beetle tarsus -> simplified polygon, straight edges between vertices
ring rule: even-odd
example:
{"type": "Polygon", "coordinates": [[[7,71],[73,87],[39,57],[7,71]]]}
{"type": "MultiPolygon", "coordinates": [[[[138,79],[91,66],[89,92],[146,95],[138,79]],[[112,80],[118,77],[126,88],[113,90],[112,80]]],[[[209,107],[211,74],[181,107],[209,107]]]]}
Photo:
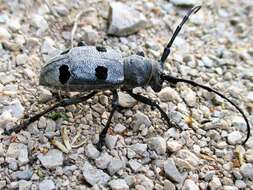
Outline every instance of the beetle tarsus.
{"type": "Polygon", "coordinates": [[[94,96],[96,93],[96,91],[94,91],[89,94],[85,96],[77,98],[69,99],[64,99],[54,105],[43,111],[33,116],[26,120],[18,126],[12,129],[8,130],[5,131],[5,134],[8,135],[12,133],[13,132],[17,133],[24,129],[26,129],[28,126],[29,125],[37,120],[42,116],[50,112],[58,107],[63,107],[68,106],[74,104],[80,103],[86,101],[90,98],[94,96]]]}
{"type": "Polygon", "coordinates": [[[116,90],[113,90],[113,96],[112,105],[112,109],[110,113],[109,117],[105,126],[99,136],[99,141],[96,145],[97,149],[100,151],[101,151],[103,146],[105,143],[105,138],[107,133],[110,126],[111,121],[114,113],[119,106],[118,101],[118,95],[116,90]]]}

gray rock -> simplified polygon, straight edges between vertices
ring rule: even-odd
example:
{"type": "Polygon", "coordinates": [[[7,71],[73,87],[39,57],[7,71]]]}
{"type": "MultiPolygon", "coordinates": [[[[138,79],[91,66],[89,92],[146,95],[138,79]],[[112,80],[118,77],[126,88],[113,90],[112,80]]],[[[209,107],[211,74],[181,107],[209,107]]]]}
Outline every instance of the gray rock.
{"type": "Polygon", "coordinates": [[[125,164],[122,160],[114,158],[114,159],[111,160],[107,168],[108,171],[110,175],[112,175],[119,171],[121,169],[125,167],[125,164]]]}
{"type": "Polygon", "coordinates": [[[218,190],[222,185],[219,178],[215,176],[216,177],[212,177],[214,178],[209,182],[209,186],[210,190],[218,190]]]}
{"type": "Polygon", "coordinates": [[[142,168],[142,166],[138,161],[134,160],[130,160],[128,163],[130,167],[133,171],[134,172],[136,173],[137,172],[142,168]]]}
{"type": "Polygon", "coordinates": [[[149,178],[142,174],[140,174],[136,176],[136,180],[139,185],[144,186],[142,187],[146,190],[152,190],[154,189],[154,185],[153,180],[149,179],[149,178]]]}
{"type": "Polygon", "coordinates": [[[30,180],[33,174],[33,171],[31,169],[27,169],[23,171],[20,171],[16,172],[16,175],[18,179],[29,180],[30,180]]]}
{"type": "Polygon", "coordinates": [[[26,64],[28,60],[28,56],[25,54],[18,54],[16,57],[16,61],[17,65],[25,65],[26,64]]]}
{"type": "Polygon", "coordinates": [[[19,181],[18,182],[18,189],[21,190],[30,190],[32,183],[31,181],[21,180],[19,181]]]}
{"type": "Polygon", "coordinates": [[[112,2],[111,4],[110,2],[109,19],[109,23],[108,34],[119,36],[124,36],[132,34],[144,28],[146,24],[146,19],[142,13],[140,13],[124,4],[119,2],[112,2]]]}
{"type": "Polygon", "coordinates": [[[199,0],[171,0],[172,3],[177,6],[194,6],[201,3],[200,2],[199,0]]]}
{"type": "Polygon", "coordinates": [[[6,40],[12,37],[11,36],[11,35],[6,28],[0,27],[0,40],[6,40]]]}
{"type": "Polygon", "coordinates": [[[164,170],[167,177],[174,182],[181,183],[183,180],[183,178],[181,174],[176,167],[176,166],[172,158],[167,159],[164,163],[164,170]]]}
{"type": "Polygon", "coordinates": [[[8,148],[6,156],[9,157],[13,158],[18,160],[19,165],[23,165],[29,162],[28,155],[28,150],[26,145],[19,143],[11,143],[8,148]]]}
{"type": "Polygon", "coordinates": [[[112,156],[110,156],[107,152],[103,152],[95,161],[96,166],[101,169],[106,169],[111,161],[112,160],[112,156]]]}
{"type": "Polygon", "coordinates": [[[136,100],[129,95],[125,93],[121,92],[118,92],[119,100],[119,105],[125,108],[129,108],[134,106],[137,102],[136,100]]]}
{"type": "Polygon", "coordinates": [[[205,174],[204,179],[204,180],[208,182],[208,181],[212,180],[213,177],[215,173],[215,171],[209,171],[205,174]]]}
{"type": "Polygon", "coordinates": [[[139,111],[137,111],[137,112],[134,116],[134,128],[138,128],[137,129],[143,124],[146,126],[144,127],[149,127],[151,126],[151,122],[148,117],[149,116],[147,116],[143,113],[139,111]]]}
{"type": "Polygon", "coordinates": [[[165,154],[166,150],[166,141],[164,140],[165,139],[159,136],[155,137],[153,137],[149,139],[148,140],[148,145],[150,149],[156,151],[158,155],[159,154],[165,154]]]}
{"type": "Polygon", "coordinates": [[[246,184],[243,180],[236,180],[235,182],[235,186],[240,189],[245,189],[247,185],[246,184]]]}
{"type": "Polygon", "coordinates": [[[39,183],[39,190],[51,190],[55,189],[55,183],[51,180],[46,179],[44,180],[43,181],[39,183]]]}
{"type": "Polygon", "coordinates": [[[169,151],[173,153],[174,152],[176,152],[182,148],[182,145],[176,141],[168,141],[167,143],[167,147],[169,151]]]}
{"type": "Polygon", "coordinates": [[[119,133],[123,133],[126,129],[127,128],[123,125],[119,123],[115,125],[114,128],[114,132],[119,133]]]}
{"type": "Polygon", "coordinates": [[[187,181],[186,179],[182,188],[182,190],[199,190],[199,187],[197,186],[195,182],[190,179],[187,179],[187,181]]]}
{"type": "Polygon", "coordinates": [[[37,28],[42,32],[46,31],[48,28],[48,24],[46,20],[45,20],[43,16],[36,14],[37,15],[33,15],[32,18],[32,25],[37,28]]]}
{"type": "Polygon", "coordinates": [[[22,117],[24,112],[24,107],[23,107],[18,99],[17,99],[13,101],[12,101],[9,106],[8,106],[5,108],[3,109],[9,111],[12,115],[13,117],[18,119],[22,117]]]}
{"type": "Polygon", "coordinates": [[[109,182],[109,186],[110,186],[112,190],[128,190],[129,188],[129,187],[124,179],[117,179],[113,180],[109,182]]]}
{"type": "Polygon", "coordinates": [[[204,64],[207,68],[212,68],[214,65],[214,61],[209,58],[210,57],[204,56],[203,55],[202,60],[204,64]]]}
{"type": "Polygon", "coordinates": [[[166,87],[162,89],[158,94],[159,99],[164,102],[172,102],[177,103],[181,101],[181,99],[178,93],[175,89],[168,87],[166,87]]]}
{"type": "Polygon", "coordinates": [[[107,184],[108,180],[109,182],[110,176],[102,171],[103,170],[97,169],[90,164],[90,163],[86,161],[84,164],[83,169],[83,174],[84,178],[89,184],[93,186],[93,185],[97,184],[98,185],[103,185],[107,184]]]}
{"type": "Polygon", "coordinates": [[[227,137],[228,143],[234,145],[240,143],[242,139],[242,136],[240,132],[238,131],[234,131],[230,133],[229,133],[227,137]]]}
{"type": "Polygon", "coordinates": [[[183,97],[188,106],[193,107],[196,105],[196,101],[197,101],[196,97],[196,93],[192,90],[189,88],[185,88],[182,93],[182,97],[183,97]]]}
{"type": "Polygon", "coordinates": [[[58,4],[52,8],[60,15],[63,16],[67,16],[69,14],[69,10],[65,5],[61,4],[58,4]]]}
{"type": "Polygon", "coordinates": [[[250,137],[246,143],[246,147],[249,148],[253,149],[253,137],[250,137]]]}
{"type": "Polygon", "coordinates": [[[85,149],[85,152],[86,156],[92,159],[94,159],[98,158],[100,153],[93,144],[88,144],[85,149]]]}
{"type": "Polygon", "coordinates": [[[83,37],[84,35],[84,40],[86,44],[91,45],[95,45],[97,41],[98,37],[98,34],[96,30],[92,29],[92,27],[86,27],[82,30],[84,30],[84,34],[83,37]]]}
{"type": "Polygon", "coordinates": [[[0,180],[0,189],[4,189],[5,188],[7,183],[6,182],[5,180],[0,180]]]}
{"type": "Polygon", "coordinates": [[[131,145],[130,148],[136,153],[141,155],[145,152],[147,151],[147,144],[136,143],[136,144],[131,145]]]}
{"type": "Polygon", "coordinates": [[[223,190],[237,190],[239,189],[235,186],[229,186],[225,185],[223,188],[225,189],[223,190]]]}
{"type": "Polygon", "coordinates": [[[243,164],[240,168],[240,170],[242,174],[245,178],[250,178],[248,179],[253,180],[253,164],[249,163],[247,163],[243,164]]]}
{"type": "Polygon", "coordinates": [[[200,159],[194,154],[188,150],[184,149],[182,149],[178,151],[177,156],[182,159],[188,162],[192,165],[196,167],[200,164],[200,159]]]}
{"type": "Polygon", "coordinates": [[[55,43],[51,38],[47,37],[46,37],[41,47],[41,51],[43,58],[45,62],[49,61],[50,59],[61,53],[61,50],[60,50],[55,47],[55,43]]]}
{"type": "Polygon", "coordinates": [[[247,161],[247,162],[252,163],[253,163],[253,149],[248,149],[244,155],[247,161]]]}
{"type": "Polygon", "coordinates": [[[170,181],[166,179],[165,181],[164,179],[164,186],[163,190],[176,190],[176,188],[174,184],[170,181]]]}
{"type": "Polygon", "coordinates": [[[43,166],[49,169],[53,169],[57,167],[57,166],[61,166],[63,163],[63,153],[60,151],[56,149],[52,149],[48,151],[45,155],[41,154],[38,155],[38,158],[41,162],[43,166]]]}
{"type": "Polygon", "coordinates": [[[11,19],[8,23],[8,26],[11,31],[16,32],[19,30],[20,30],[21,26],[20,24],[20,20],[16,18],[15,19],[11,19]]]}
{"type": "Polygon", "coordinates": [[[47,89],[41,86],[38,87],[39,102],[43,103],[48,101],[52,99],[52,93],[47,89]]]}
{"type": "Polygon", "coordinates": [[[105,143],[108,148],[111,149],[115,148],[118,138],[116,135],[111,135],[107,134],[105,138],[105,143]]]}
{"type": "Polygon", "coordinates": [[[0,73],[0,83],[4,84],[4,85],[15,81],[15,77],[13,75],[4,73],[0,73]]]}

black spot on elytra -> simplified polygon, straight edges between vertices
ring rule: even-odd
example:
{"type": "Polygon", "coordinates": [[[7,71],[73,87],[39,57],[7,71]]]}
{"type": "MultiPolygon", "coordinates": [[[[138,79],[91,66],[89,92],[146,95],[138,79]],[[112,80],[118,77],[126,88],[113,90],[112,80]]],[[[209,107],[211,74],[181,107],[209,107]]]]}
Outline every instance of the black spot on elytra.
{"type": "Polygon", "coordinates": [[[70,76],[71,75],[69,71],[69,67],[66,65],[62,65],[61,67],[60,65],[59,71],[60,75],[59,76],[59,81],[63,84],[64,84],[69,80],[70,76]]]}
{"type": "Polygon", "coordinates": [[[97,74],[95,74],[98,79],[102,80],[106,80],[107,76],[108,69],[106,67],[102,66],[99,66],[95,69],[96,73],[97,74]]]}
{"type": "Polygon", "coordinates": [[[107,52],[106,48],[102,46],[96,46],[96,50],[100,52],[107,52]]]}

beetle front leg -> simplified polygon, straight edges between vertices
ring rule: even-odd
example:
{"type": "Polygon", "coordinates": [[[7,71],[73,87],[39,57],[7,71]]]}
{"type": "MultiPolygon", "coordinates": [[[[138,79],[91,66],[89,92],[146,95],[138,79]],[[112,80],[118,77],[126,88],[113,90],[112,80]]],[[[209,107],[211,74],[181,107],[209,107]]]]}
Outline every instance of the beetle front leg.
{"type": "Polygon", "coordinates": [[[26,120],[18,126],[12,129],[4,131],[6,132],[4,133],[8,135],[11,134],[13,132],[17,133],[21,131],[23,129],[27,128],[28,125],[34,122],[40,118],[42,116],[50,112],[58,107],[63,107],[79,103],[86,101],[95,95],[97,92],[94,91],[87,95],[82,97],[70,99],[64,99],[54,105],[43,111],[33,116],[26,120]]]}
{"type": "Polygon", "coordinates": [[[113,92],[112,107],[112,109],[110,113],[109,117],[105,126],[99,136],[99,141],[96,145],[99,151],[102,147],[105,143],[105,138],[107,133],[110,126],[111,120],[113,116],[114,113],[119,106],[118,99],[118,94],[116,90],[111,91],[113,92]]]}
{"type": "Polygon", "coordinates": [[[182,130],[179,126],[174,123],[172,123],[168,116],[158,104],[153,100],[139,94],[136,94],[131,91],[133,90],[128,90],[130,91],[127,91],[130,96],[131,96],[138,101],[139,101],[150,106],[152,107],[150,108],[156,108],[160,111],[161,115],[167,122],[169,126],[170,127],[174,127],[179,129],[182,130]]]}

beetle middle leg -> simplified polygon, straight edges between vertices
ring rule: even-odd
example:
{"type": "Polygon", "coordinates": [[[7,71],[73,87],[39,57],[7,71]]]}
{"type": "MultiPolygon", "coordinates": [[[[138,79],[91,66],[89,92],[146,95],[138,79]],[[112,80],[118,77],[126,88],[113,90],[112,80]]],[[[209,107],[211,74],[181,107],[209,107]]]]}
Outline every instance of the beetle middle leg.
{"type": "Polygon", "coordinates": [[[179,126],[174,123],[172,123],[168,116],[163,110],[155,101],[148,98],[139,94],[136,94],[131,91],[133,90],[128,90],[130,91],[127,91],[130,96],[131,96],[138,101],[139,101],[152,107],[156,108],[160,111],[161,115],[167,122],[169,126],[170,127],[174,127],[179,129],[182,130],[179,126]]]}
{"type": "Polygon", "coordinates": [[[23,129],[27,128],[28,125],[34,122],[40,118],[42,116],[50,112],[58,107],[63,107],[79,103],[86,101],[92,97],[98,92],[94,91],[89,94],[85,96],[77,98],[68,99],[64,99],[54,105],[43,111],[33,116],[26,120],[18,126],[12,129],[8,130],[5,131],[6,134],[12,134],[10,133],[15,132],[17,133],[21,131],[23,129]]]}
{"type": "Polygon", "coordinates": [[[119,106],[118,99],[118,94],[116,90],[111,91],[113,92],[112,107],[112,109],[110,113],[109,117],[105,126],[99,136],[99,141],[96,146],[97,146],[97,147],[100,151],[105,142],[105,138],[107,133],[110,126],[111,120],[115,111],[116,111],[119,106]]]}

